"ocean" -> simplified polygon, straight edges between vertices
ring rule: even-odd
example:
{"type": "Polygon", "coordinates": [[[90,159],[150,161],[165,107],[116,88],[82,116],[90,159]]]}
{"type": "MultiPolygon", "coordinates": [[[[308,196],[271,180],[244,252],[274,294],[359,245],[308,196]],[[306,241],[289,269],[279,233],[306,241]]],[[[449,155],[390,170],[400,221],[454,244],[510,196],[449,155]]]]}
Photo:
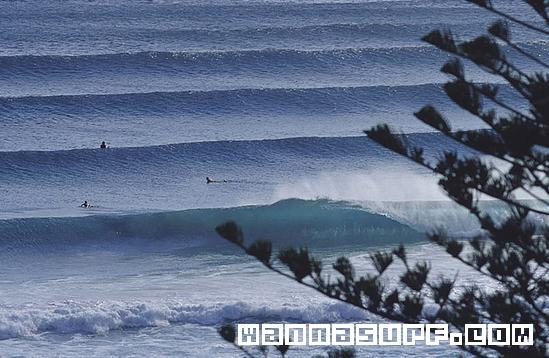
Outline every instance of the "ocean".
{"type": "MultiPolygon", "coordinates": [[[[0,357],[238,357],[240,352],[222,340],[215,330],[225,322],[381,322],[378,318],[330,300],[268,271],[216,235],[214,228],[230,219],[241,224],[247,237],[271,239],[276,247],[307,246],[327,264],[342,255],[349,255],[361,273],[373,270],[366,258],[374,250],[405,243],[413,260],[429,259],[440,272],[452,277],[459,270],[459,282],[476,282],[490,288],[497,286],[449,260],[445,253],[425,241],[423,233],[439,225],[462,237],[477,231],[479,226],[465,211],[448,201],[437,185],[437,178],[367,139],[361,131],[385,122],[429,150],[427,155],[434,159],[443,147],[466,152],[414,118],[413,112],[432,102],[460,129],[483,128],[481,124],[446,98],[440,85],[448,78],[438,71],[448,56],[419,40],[429,31],[446,26],[463,38],[481,33],[496,18],[461,0],[371,0],[252,1],[238,0],[64,1],[14,0],[0,3],[0,357]],[[85,210],[79,206],[85,199],[94,206],[85,210]],[[223,181],[206,185],[206,176],[223,181]],[[110,148],[99,149],[100,142],[106,141],[110,148]]],[[[369,356],[456,356],[461,352],[446,345],[360,349],[369,356]]],[[[535,55],[548,57],[549,45],[536,34],[517,28],[512,38],[535,55]]],[[[531,22],[533,16],[519,1],[498,1],[503,10],[531,22]]],[[[292,348],[288,357],[306,357],[326,352],[320,348],[292,348]]],[[[469,65],[467,75],[484,83],[498,80],[469,65]]],[[[517,58],[518,66],[533,71],[536,64],[517,58]]],[[[387,274],[389,280],[398,281],[398,266],[387,274]]],[[[514,101],[509,88],[502,86],[502,97],[514,101]]],[[[493,211],[504,210],[489,202],[493,211]]]]}

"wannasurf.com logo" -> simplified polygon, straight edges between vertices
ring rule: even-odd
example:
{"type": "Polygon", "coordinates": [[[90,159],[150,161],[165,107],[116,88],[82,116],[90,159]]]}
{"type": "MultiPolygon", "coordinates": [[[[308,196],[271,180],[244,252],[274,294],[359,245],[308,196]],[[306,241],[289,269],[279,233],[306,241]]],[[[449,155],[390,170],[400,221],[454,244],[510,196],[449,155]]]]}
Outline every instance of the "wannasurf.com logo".
{"type": "Polygon", "coordinates": [[[456,345],[480,345],[497,346],[520,345],[533,345],[533,339],[534,329],[533,324],[466,324],[464,332],[449,332],[448,324],[354,324],[238,324],[237,344],[242,346],[267,345],[336,345],[340,346],[353,345],[414,345],[418,344],[433,345],[445,344],[456,345]]]}

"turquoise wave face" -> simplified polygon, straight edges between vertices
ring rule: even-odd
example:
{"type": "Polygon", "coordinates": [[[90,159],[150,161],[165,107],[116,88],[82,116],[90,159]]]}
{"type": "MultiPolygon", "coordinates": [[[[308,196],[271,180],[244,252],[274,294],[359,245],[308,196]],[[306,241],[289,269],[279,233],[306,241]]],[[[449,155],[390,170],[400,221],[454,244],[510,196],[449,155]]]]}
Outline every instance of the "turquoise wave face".
{"type": "Polygon", "coordinates": [[[242,226],[249,241],[260,238],[272,240],[275,246],[298,245],[317,247],[336,245],[375,245],[402,242],[413,242],[421,239],[422,235],[410,227],[383,215],[370,212],[363,208],[346,203],[323,200],[308,201],[296,199],[287,199],[271,205],[228,208],[205,209],[126,215],[103,215],[74,218],[36,218],[4,220],[0,222],[1,244],[3,252],[14,252],[27,249],[36,249],[41,250],[48,247],[70,249],[71,245],[77,246],[119,244],[123,241],[137,239],[141,242],[145,241],[162,243],[167,240],[181,241],[191,246],[219,246],[225,243],[215,232],[215,226],[232,219],[242,226]]]}

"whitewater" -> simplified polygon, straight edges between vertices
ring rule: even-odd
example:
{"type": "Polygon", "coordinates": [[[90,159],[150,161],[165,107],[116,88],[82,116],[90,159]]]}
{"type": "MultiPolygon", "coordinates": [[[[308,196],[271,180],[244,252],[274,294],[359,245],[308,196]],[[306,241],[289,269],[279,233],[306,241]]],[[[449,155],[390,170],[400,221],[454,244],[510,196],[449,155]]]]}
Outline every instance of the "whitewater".
{"type": "MultiPolygon", "coordinates": [[[[249,238],[271,239],[275,247],[307,246],[327,264],[341,255],[348,255],[361,273],[373,270],[366,259],[372,250],[406,243],[412,261],[428,258],[449,277],[459,271],[458,283],[472,280],[487,287],[497,287],[463,267],[449,265],[448,256],[424,241],[424,232],[441,225],[464,237],[478,231],[478,224],[462,209],[449,202],[437,186],[437,178],[365,138],[362,131],[380,123],[389,123],[412,142],[427,148],[427,158],[436,158],[441,148],[470,153],[417,121],[412,114],[426,104],[434,103],[458,129],[484,128],[445,97],[441,86],[447,78],[438,69],[449,57],[419,40],[430,30],[447,26],[464,38],[481,32],[495,18],[460,0],[246,1],[242,0],[64,1],[0,1],[0,257],[0,357],[152,356],[159,357],[235,357],[240,353],[220,339],[215,329],[226,322],[379,322],[377,318],[314,294],[301,286],[268,272],[215,234],[216,225],[235,219],[249,238]],[[207,175],[227,182],[206,185],[207,175]],[[94,205],[89,210],[78,207],[86,199],[94,205]],[[98,148],[103,140],[111,147],[105,151],[98,148]]],[[[371,356],[456,356],[461,352],[445,347],[418,346],[413,349],[372,347],[362,352],[371,356]]],[[[520,29],[512,38],[536,56],[548,56],[549,45],[530,32],[520,29]]],[[[501,9],[529,22],[525,7],[514,1],[501,1],[501,9]]],[[[291,349],[291,357],[311,357],[324,349],[291,349]]],[[[473,68],[467,73],[479,81],[492,82],[493,78],[473,68]]],[[[485,206],[496,215],[505,214],[505,209],[488,201],[485,206]]],[[[400,266],[393,267],[386,276],[397,283],[400,266]]],[[[535,64],[520,59],[517,65],[529,71],[535,64]]],[[[509,88],[502,86],[501,97],[512,101],[509,88]]]]}

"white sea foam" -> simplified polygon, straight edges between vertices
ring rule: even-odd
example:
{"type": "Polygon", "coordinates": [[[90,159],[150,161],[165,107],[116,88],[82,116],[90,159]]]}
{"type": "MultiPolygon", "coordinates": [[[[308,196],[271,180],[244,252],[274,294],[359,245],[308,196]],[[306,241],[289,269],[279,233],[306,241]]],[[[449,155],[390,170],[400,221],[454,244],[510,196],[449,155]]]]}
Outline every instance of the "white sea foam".
{"type": "Polygon", "coordinates": [[[304,178],[288,184],[280,185],[276,190],[274,195],[277,200],[290,197],[305,199],[316,199],[320,197],[336,200],[349,201],[353,202],[362,201],[449,201],[437,185],[437,178],[433,175],[419,173],[397,167],[387,166],[386,168],[359,172],[339,173],[333,173],[325,172],[317,176],[304,178]]]}
{"type": "Polygon", "coordinates": [[[240,302],[230,304],[216,303],[200,305],[169,301],[159,302],[66,302],[43,307],[0,307],[0,339],[5,339],[29,336],[45,333],[68,334],[103,334],[113,330],[130,329],[164,326],[172,324],[196,324],[208,326],[216,326],[226,321],[243,320],[258,322],[286,321],[307,322],[337,322],[350,320],[354,321],[368,319],[365,313],[341,303],[326,303],[306,306],[286,305],[270,308],[263,305],[256,305],[240,302]]]}

